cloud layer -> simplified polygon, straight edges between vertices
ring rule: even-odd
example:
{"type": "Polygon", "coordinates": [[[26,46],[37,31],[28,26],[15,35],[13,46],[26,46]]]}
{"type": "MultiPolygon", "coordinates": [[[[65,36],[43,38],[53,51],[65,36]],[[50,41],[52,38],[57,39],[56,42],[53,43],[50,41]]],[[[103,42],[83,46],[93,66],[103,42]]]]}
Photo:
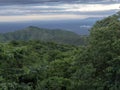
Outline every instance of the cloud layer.
{"type": "Polygon", "coordinates": [[[63,2],[66,3],[64,2],[68,3],[72,3],[70,2],[74,3],[72,2],[78,2],[76,3],[81,2],[79,3],[83,2],[81,3],[95,2],[119,2],[119,0],[0,0],[0,3],[4,4],[2,3],[7,4],[27,4],[36,3],[40,3],[53,2],[63,2]]]}
{"type": "MultiPolygon", "coordinates": [[[[1,5],[0,8],[0,22],[18,21],[33,20],[41,20],[64,19],[75,19],[79,18],[79,19],[83,18],[94,17],[104,17],[114,13],[120,10],[120,3],[109,4],[97,3],[92,4],[88,3],[89,4],[77,3],[79,4],[75,3],[71,4],[65,3],[48,3],[46,4],[40,3],[36,4],[26,4],[28,5],[22,4],[18,5],[14,4],[10,5],[1,5]]],[[[30,2],[32,3],[33,1],[36,2],[41,0],[22,0],[19,2],[23,2],[25,1],[30,2]]],[[[11,1],[11,3],[18,1],[19,0],[8,0],[9,2],[11,1]]],[[[5,0],[1,2],[8,2],[5,0]]],[[[50,1],[52,0],[48,0],[46,2],[50,1]]],[[[41,1],[42,3],[42,0],[41,1]]]]}

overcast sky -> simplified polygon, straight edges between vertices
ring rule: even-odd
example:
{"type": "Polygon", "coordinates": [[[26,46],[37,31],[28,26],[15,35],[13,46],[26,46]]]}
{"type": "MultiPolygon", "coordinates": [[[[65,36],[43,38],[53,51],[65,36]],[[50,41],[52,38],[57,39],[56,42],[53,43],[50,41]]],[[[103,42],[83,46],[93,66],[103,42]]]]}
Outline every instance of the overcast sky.
{"type": "Polygon", "coordinates": [[[5,4],[10,3],[35,3],[48,2],[61,2],[59,1],[66,2],[77,2],[75,1],[79,2],[77,1],[82,2],[99,2],[103,1],[108,2],[118,2],[120,0],[0,0],[1,3],[7,3],[5,4]]]}
{"type": "Polygon", "coordinates": [[[8,22],[17,21],[40,20],[47,20],[64,19],[78,19],[76,18],[82,19],[92,17],[105,17],[109,15],[113,14],[118,11],[120,10],[120,4],[119,0],[85,0],[0,0],[0,22],[8,22]],[[89,3],[84,3],[79,1],[89,1],[89,3]],[[50,2],[52,1],[63,1],[61,2],[50,2]],[[94,1],[98,1],[99,2],[94,2],[94,1]],[[72,2],[74,3],[71,3],[72,2]]]}

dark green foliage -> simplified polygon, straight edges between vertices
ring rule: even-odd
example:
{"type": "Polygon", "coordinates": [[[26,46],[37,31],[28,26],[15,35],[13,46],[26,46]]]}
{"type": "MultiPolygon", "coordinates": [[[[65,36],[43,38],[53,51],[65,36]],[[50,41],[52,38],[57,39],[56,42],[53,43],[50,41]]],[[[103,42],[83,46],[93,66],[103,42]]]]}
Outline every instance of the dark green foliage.
{"type": "Polygon", "coordinates": [[[120,90],[120,22],[119,17],[120,17],[119,13],[114,15],[97,22],[91,30],[91,33],[89,39],[88,45],[84,46],[76,46],[60,44],[55,43],[51,42],[29,41],[12,41],[8,43],[1,43],[0,46],[0,90],[120,90]]]}
{"type": "Polygon", "coordinates": [[[73,77],[77,78],[76,81],[77,82],[79,82],[75,85],[78,87],[83,89],[81,90],[119,90],[120,88],[120,78],[119,80],[120,74],[120,66],[119,62],[120,48],[120,23],[119,18],[120,18],[117,14],[112,16],[111,16],[102,20],[97,22],[91,30],[90,39],[89,45],[87,46],[83,52],[79,57],[80,60],[77,60],[77,64],[79,69],[77,70],[75,76],[73,77]]]}
{"type": "Polygon", "coordinates": [[[48,42],[48,43],[38,41],[20,42],[16,41],[12,41],[12,42],[0,44],[0,68],[0,79],[1,85],[0,83],[0,88],[4,90],[46,90],[44,89],[53,90],[55,89],[60,90],[69,90],[70,86],[72,82],[70,78],[72,73],[73,71],[74,73],[74,69],[72,69],[74,61],[73,56],[71,56],[76,54],[77,47],[68,45],[65,45],[53,43],[48,42]]]}

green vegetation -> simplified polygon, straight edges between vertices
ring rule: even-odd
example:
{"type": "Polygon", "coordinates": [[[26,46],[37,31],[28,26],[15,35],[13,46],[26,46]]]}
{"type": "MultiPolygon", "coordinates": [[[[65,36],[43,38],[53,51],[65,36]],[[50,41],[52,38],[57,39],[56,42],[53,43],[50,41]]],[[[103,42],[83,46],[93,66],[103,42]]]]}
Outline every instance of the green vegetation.
{"type": "Polygon", "coordinates": [[[0,64],[0,75],[1,75],[0,79],[1,85],[0,83],[0,88],[3,90],[35,90],[47,90],[45,89],[54,90],[61,90],[62,88],[69,89],[72,83],[70,78],[72,73],[75,72],[73,65],[74,63],[74,55],[75,57],[78,51],[78,48],[73,46],[64,45],[52,43],[46,43],[38,41],[20,42],[13,41],[9,43],[0,44],[0,59],[1,57],[0,64]]]}
{"type": "Polygon", "coordinates": [[[84,47],[87,49],[84,49],[83,53],[80,53],[80,55],[78,59],[77,60],[77,64],[78,68],[75,74],[75,76],[77,84],[78,89],[77,90],[81,89],[82,90],[120,90],[120,22],[119,17],[120,19],[120,15],[119,13],[114,15],[97,22],[93,27],[91,30],[90,36],[89,43],[87,47],[84,47]]]}
{"type": "Polygon", "coordinates": [[[66,44],[77,45],[81,45],[85,44],[85,38],[86,38],[85,36],[81,36],[73,32],[61,30],[55,29],[57,30],[52,30],[39,28],[37,27],[32,26],[25,28],[25,29],[13,32],[6,33],[2,34],[0,34],[0,41],[3,42],[14,40],[20,41],[19,40],[25,41],[34,40],[38,40],[48,42],[48,41],[60,43],[61,45],[61,43],[66,44]]]}
{"type": "Polygon", "coordinates": [[[84,46],[78,46],[59,44],[51,42],[33,41],[14,41],[3,43],[0,44],[0,90],[120,90],[120,22],[119,17],[120,19],[120,14],[118,13],[114,15],[97,22],[96,23],[91,30],[90,36],[89,38],[88,45],[84,46]]]}

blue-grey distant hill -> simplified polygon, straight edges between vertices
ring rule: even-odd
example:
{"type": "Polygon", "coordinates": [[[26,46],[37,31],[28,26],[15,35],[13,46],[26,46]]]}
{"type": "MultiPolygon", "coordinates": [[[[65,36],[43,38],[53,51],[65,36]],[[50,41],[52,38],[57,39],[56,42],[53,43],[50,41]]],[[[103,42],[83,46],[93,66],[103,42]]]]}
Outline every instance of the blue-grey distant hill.
{"type": "Polygon", "coordinates": [[[87,35],[89,34],[89,30],[93,25],[96,21],[101,19],[103,18],[85,18],[87,19],[68,20],[52,20],[48,21],[50,20],[44,21],[37,21],[21,22],[4,22],[0,23],[0,33],[11,32],[11,31],[20,30],[26,27],[31,26],[35,26],[43,28],[54,29],[61,29],[71,31],[81,35],[87,35]]]}

